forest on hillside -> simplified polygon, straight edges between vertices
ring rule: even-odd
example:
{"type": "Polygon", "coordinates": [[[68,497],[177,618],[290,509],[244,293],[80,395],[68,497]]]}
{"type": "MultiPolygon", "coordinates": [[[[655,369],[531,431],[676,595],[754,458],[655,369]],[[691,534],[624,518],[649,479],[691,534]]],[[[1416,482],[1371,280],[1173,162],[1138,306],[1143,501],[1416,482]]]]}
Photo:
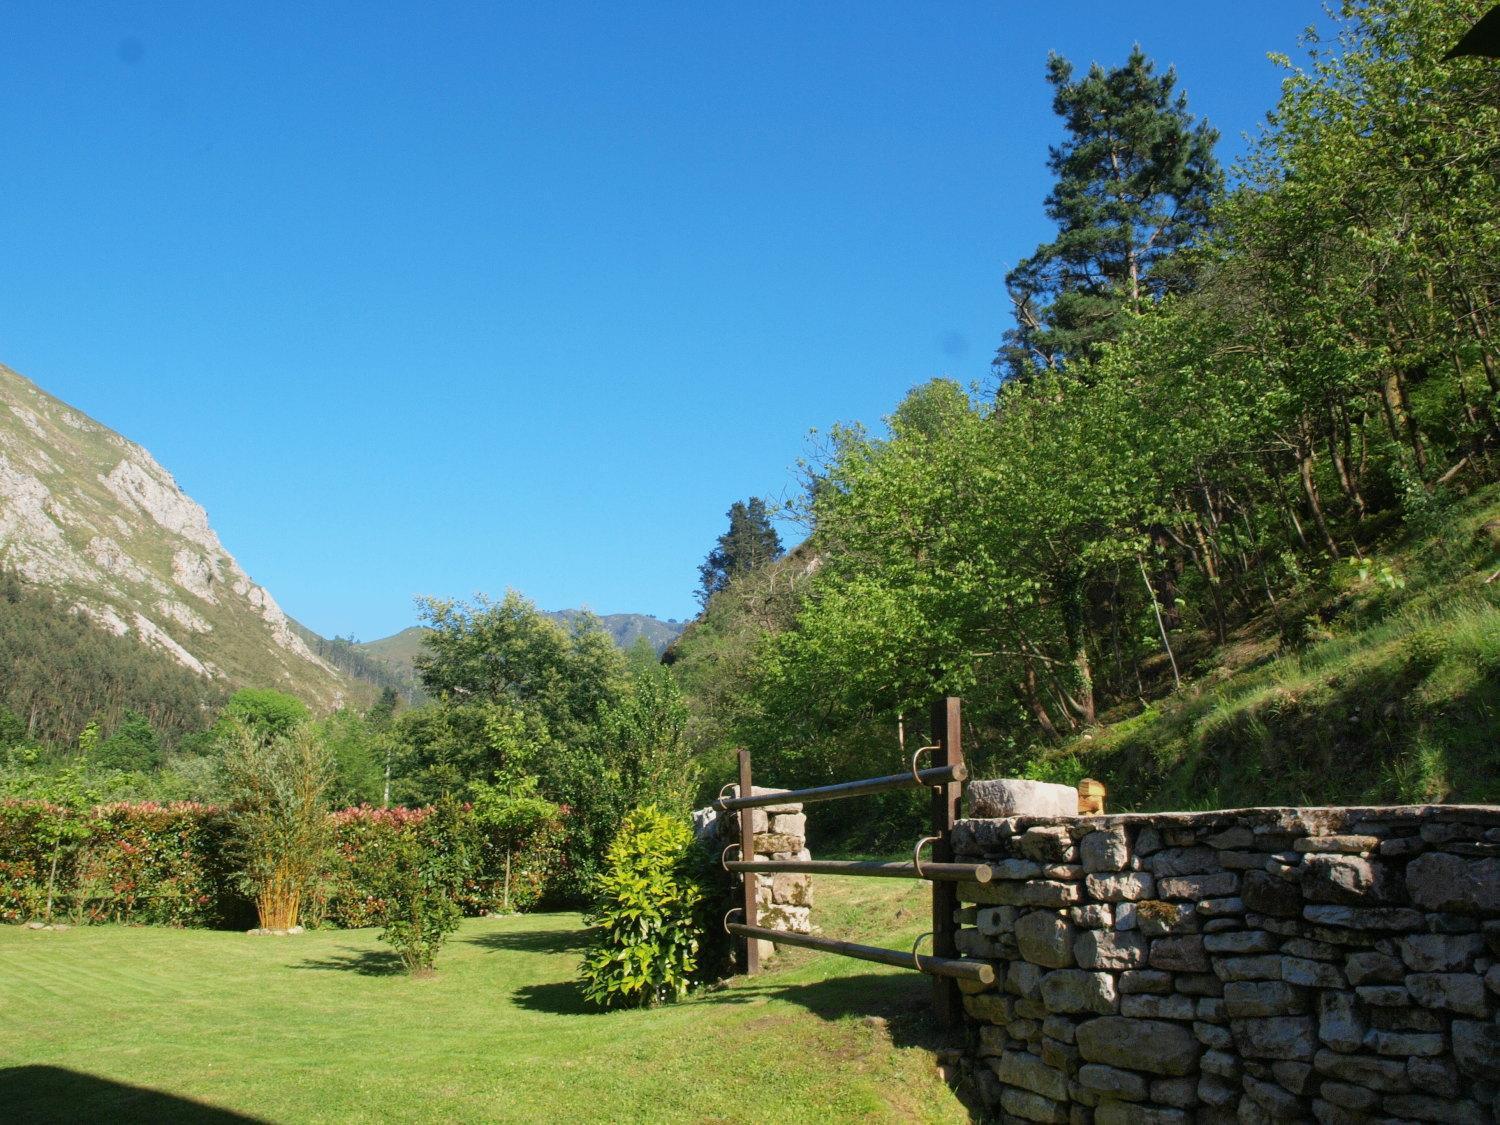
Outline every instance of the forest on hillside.
{"type": "MultiPolygon", "coordinates": [[[[903,769],[935,695],[963,696],[968,752],[981,770],[1065,779],[1104,775],[1123,803],[1499,798],[1500,611],[1493,579],[1500,570],[1500,349],[1495,336],[1500,297],[1500,70],[1492,59],[1447,55],[1487,6],[1479,0],[1347,0],[1327,41],[1308,40],[1249,155],[1233,170],[1219,166],[1216,132],[1193,114],[1185,92],[1138,47],[1114,67],[1046,62],[1058,123],[1047,209],[1057,231],[1007,275],[1016,326],[997,335],[993,382],[969,389],[942,378],[916,385],[878,431],[850,423],[820,434],[788,513],[804,522],[807,539],[784,553],[764,500],[737,501],[701,569],[703,611],[659,663],[648,644],[622,654],[590,617],[557,623],[520,597],[425,603],[426,652],[416,663],[425,703],[312,718],[338,762],[340,799],[381,803],[535,798],[567,810],[572,866],[586,876],[627,810],[646,803],[683,811],[730,780],[732,749],[750,747],[759,777],[783,786],[811,784],[903,769]]],[[[83,771],[100,794],[215,798],[215,733],[236,704],[137,678],[141,688],[70,696],[68,731],[0,717],[4,789],[37,794],[59,770],[83,771]],[[101,771],[96,746],[138,718],[159,735],[152,751],[101,771]]],[[[831,832],[864,844],[875,821],[901,832],[910,795],[831,832]]],[[[14,684],[0,702],[22,715],[14,684]]]]}

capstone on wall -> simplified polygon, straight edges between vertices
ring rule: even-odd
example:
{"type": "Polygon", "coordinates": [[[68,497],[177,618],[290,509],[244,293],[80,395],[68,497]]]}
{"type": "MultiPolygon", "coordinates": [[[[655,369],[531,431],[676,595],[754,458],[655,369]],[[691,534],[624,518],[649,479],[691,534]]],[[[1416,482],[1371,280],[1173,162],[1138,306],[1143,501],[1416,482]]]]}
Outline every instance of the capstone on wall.
{"type": "Polygon", "coordinates": [[[1393,808],[1267,809],[1183,814],[983,819],[960,821],[953,836],[958,859],[991,863],[993,882],[960,884],[961,955],[996,962],[998,982],[987,989],[964,982],[967,1033],[962,1075],[974,1099],[992,1119],[1055,1122],[1319,1121],[1494,1122],[1500,1114],[1500,815],[1498,807],[1422,806],[1393,808]]]}

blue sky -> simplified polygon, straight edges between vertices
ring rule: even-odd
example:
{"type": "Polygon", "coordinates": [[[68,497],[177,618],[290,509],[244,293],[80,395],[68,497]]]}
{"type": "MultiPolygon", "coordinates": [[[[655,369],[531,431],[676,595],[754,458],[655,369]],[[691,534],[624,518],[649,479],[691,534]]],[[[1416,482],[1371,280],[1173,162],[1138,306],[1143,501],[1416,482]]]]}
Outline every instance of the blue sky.
{"type": "Polygon", "coordinates": [[[1060,137],[1042,72],[1047,52],[1117,64],[1137,40],[1160,65],[1175,64],[1192,107],[1220,128],[1227,161],[1274,103],[1280,78],[1265,52],[1294,51],[1297,32],[1320,14],[1316,0],[1201,3],[473,4],[6,2],[0,12],[6,66],[0,120],[6,158],[0,200],[0,361],[150,449],[207,510],[224,543],[293,615],[319,631],[373,639],[413,623],[412,595],[522,591],[543,606],[690,617],[697,569],[735,499],[786,494],[809,429],[840,420],[879,421],[912,385],[938,375],[982,381],[1008,319],[1002,276],[1050,232],[1042,213],[1047,145],[1060,137]]]}

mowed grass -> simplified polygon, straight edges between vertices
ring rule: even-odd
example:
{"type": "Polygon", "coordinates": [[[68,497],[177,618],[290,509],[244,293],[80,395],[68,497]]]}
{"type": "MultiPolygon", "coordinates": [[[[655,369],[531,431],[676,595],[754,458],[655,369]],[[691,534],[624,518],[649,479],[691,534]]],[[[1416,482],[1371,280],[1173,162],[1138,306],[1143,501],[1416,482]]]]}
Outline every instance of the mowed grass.
{"type": "MultiPolygon", "coordinates": [[[[442,953],[436,979],[409,980],[369,930],[316,932],[288,939],[162,928],[93,927],[55,933],[0,926],[0,1120],[201,1120],[214,1109],[268,1121],[424,1120],[801,1121],[840,1119],[959,1121],[967,1116],[935,1070],[927,977],[829,955],[790,950],[761,975],[654,1010],[595,1013],[584,1008],[573,982],[585,930],[578,914],[467,920],[442,953]]],[[[925,887],[892,880],[822,880],[817,921],[828,933],[905,948],[927,927],[925,887]]]]}

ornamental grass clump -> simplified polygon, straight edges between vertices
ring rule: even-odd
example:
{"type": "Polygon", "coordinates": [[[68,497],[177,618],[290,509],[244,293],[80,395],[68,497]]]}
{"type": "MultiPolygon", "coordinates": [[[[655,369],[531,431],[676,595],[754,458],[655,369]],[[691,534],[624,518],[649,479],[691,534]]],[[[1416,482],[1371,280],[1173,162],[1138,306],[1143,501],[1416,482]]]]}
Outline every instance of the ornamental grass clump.
{"type": "Polygon", "coordinates": [[[239,720],[230,720],[222,738],[222,763],[229,803],[230,846],[240,886],[255,902],[262,930],[285,932],[297,927],[301,903],[315,892],[327,869],[332,828],[326,805],[334,774],[331,753],[305,724],[286,734],[259,734],[239,720]]]}
{"type": "Polygon", "coordinates": [[[697,878],[701,865],[690,827],[685,822],[647,806],[629,813],[607,852],[607,868],[596,880],[593,943],[580,968],[585,999],[599,1007],[641,1007],[681,998],[700,977],[700,952],[704,921],[704,895],[697,878]]]}

